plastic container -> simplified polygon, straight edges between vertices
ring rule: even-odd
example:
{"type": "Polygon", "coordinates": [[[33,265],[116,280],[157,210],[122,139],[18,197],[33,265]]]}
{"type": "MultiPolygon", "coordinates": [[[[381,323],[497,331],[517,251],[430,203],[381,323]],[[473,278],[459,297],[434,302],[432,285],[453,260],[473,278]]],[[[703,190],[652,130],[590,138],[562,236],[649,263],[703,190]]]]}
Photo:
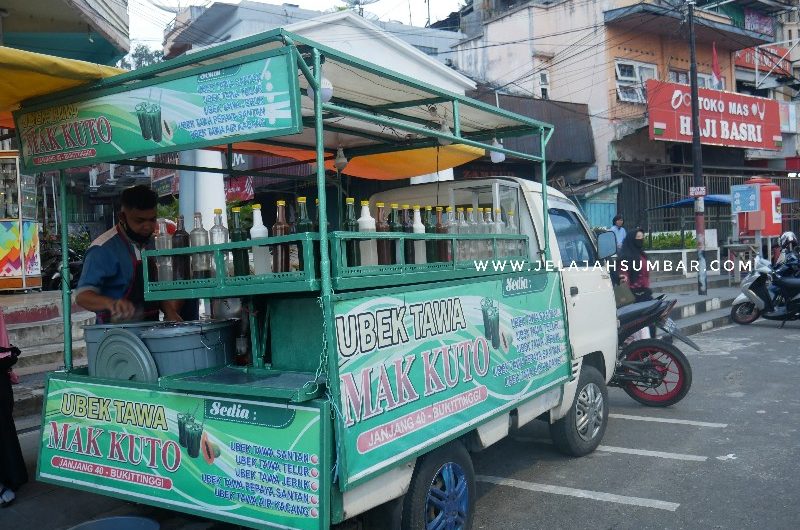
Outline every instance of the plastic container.
{"type": "Polygon", "coordinates": [[[159,376],[164,376],[222,366],[232,362],[235,354],[235,319],[218,321],[195,321],[169,324],[155,327],[143,331],[139,336],[150,351],[158,369],[159,376]]]}
{"type": "Polygon", "coordinates": [[[132,516],[118,516],[114,517],[108,517],[85,522],[73,527],[67,530],[160,530],[160,524],[156,521],[148,518],[132,516]]]}
{"type": "Polygon", "coordinates": [[[100,344],[106,336],[109,331],[116,329],[125,329],[133,333],[139,338],[144,331],[160,326],[169,325],[164,323],[152,321],[145,322],[110,324],[100,324],[84,326],[84,338],[86,345],[87,358],[90,376],[96,375],[94,371],[96,355],[100,344]]]}

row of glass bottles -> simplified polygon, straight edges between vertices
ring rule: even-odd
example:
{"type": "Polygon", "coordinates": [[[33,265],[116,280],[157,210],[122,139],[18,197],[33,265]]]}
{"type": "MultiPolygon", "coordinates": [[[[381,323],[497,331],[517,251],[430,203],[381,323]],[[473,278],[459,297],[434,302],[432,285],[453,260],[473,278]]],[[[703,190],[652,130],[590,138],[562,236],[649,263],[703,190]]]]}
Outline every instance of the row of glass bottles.
{"type": "MultiPolygon", "coordinates": [[[[478,208],[477,213],[472,207],[466,208],[468,217],[464,217],[464,208],[457,208],[455,216],[451,207],[436,207],[434,215],[432,206],[425,206],[423,217],[419,204],[415,206],[391,204],[391,215],[385,216],[385,202],[376,203],[376,218],[372,217],[369,207],[369,201],[361,201],[361,216],[356,220],[354,199],[348,197],[344,231],[458,234],[519,234],[513,211],[506,211],[507,223],[502,221],[499,207],[493,220],[491,208],[478,208]]],[[[349,266],[366,265],[390,265],[400,263],[399,254],[403,252],[403,261],[407,264],[419,264],[452,261],[453,257],[452,242],[444,240],[416,241],[406,239],[401,249],[396,239],[379,239],[375,240],[351,240],[346,243],[347,262],[349,266]]],[[[456,260],[464,260],[490,258],[496,255],[493,240],[473,240],[458,241],[456,260]]],[[[521,255],[522,247],[519,241],[502,240],[497,243],[497,255],[521,255]]]]}
{"type": "MultiPolygon", "coordinates": [[[[454,216],[452,207],[440,207],[425,206],[424,215],[421,206],[392,203],[390,215],[386,215],[385,203],[376,202],[376,218],[372,217],[368,201],[361,201],[361,215],[356,219],[355,199],[347,198],[343,230],[354,232],[389,232],[453,234],[519,234],[513,212],[506,211],[506,223],[501,220],[500,209],[496,209],[494,220],[490,208],[457,208],[454,216]]],[[[368,265],[389,265],[401,263],[416,264],[469,260],[494,257],[493,239],[459,241],[454,253],[451,240],[423,241],[405,240],[402,246],[397,239],[347,240],[345,244],[346,258],[349,266],[368,265]]],[[[155,239],[155,249],[180,248],[222,244],[232,241],[265,238],[271,234],[264,224],[260,204],[253,204],[253,225],[248,232],[241,224],[240,208],[232,208],[233,228],[229,231],[222,223],[222,209],[214,209],[215,221],[210,231],[203,229],[201,212],[194,213],[194,227],[190,234],[185,231],[183,216],[179,216],[175,233],[170,237],[167,233],[164,221],[160,221],[158,234],[155,239]]],[[[199,252],[191,255],[165,256],[156,258],[159,281],[212,278],[215,274],[216,266],[211,252],[199,252]]],[[[291,247],[295,247],[300,270],[304,270],[304,258],[301,245],[288,243],[252,247],[253,271],[255,275],[291,271],[291,247]]],[[[313,222],[309,217],[306,197],[298,197],[298,219],[293,228],[286,220],[286,203],[282,200],[277,201],[276,221],[272,228],[272,236],[284,236],[292,233],[319,232],[318,216],[313,222]]],[[[251,274],[248,248],[240,248],[224,254],[225,276],[245,276],[251,274]]],[[[504,240],[497,243],[497,255],[521,255],[521,242],[504,240]]],[[[319,242],[314,245],[314,261],[319,262],[319,242]]]]}

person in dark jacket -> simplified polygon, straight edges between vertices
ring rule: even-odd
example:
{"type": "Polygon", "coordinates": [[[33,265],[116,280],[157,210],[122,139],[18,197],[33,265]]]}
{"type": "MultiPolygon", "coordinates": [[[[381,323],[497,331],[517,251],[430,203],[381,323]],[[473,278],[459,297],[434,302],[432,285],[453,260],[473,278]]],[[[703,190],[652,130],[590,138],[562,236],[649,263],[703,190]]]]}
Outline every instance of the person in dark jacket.
{"type": "Polygon", "coordinates": [[[652,291],[650,287],[650,281],[647,255],[643,249],[644,241],[644,230],[638,227],[627,235],[618,254],[618,269],[621,281],[627,283],[634,295],[637,302],[652,300],[652,291]]]}
{"type": "Polygon", "coordinates": [[[0,508],[6,508],[15,501],[15,491],[29,480],[25,462],[22,453],[13,417],[13,406],[14,402],[11,377],[11,368],[16,363],[20,353],[19,349],[12,345],[8,347],[0,346],[0,508]]]}

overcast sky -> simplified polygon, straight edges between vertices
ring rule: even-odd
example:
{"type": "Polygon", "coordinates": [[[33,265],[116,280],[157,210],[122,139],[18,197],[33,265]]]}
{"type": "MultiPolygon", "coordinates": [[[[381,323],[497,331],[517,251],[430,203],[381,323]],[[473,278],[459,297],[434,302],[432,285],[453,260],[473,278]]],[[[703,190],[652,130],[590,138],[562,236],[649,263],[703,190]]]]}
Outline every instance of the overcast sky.
{"type": "MultiPolygon", "coordinates": [[[[164,27],[175,17],[174,13],[161,10],[156,6],[166,6],[172,8],[190,5],[211,5],[214,0],[129,0],[130,34],[132,42],[141,42],[152,48],[162,49],[164,27]]],[[[408,24],[410,19],[416,26],[424,26],[428,15],[428,5],[426,0],[380,0],[370,5],[366,6],[365,10],[375,14],[382,20],[394,20],[408,24]]],[[[333,7],[346,5],[342,0],[251,0],[262,3],[279,5],[285,3],[295,4],[303,8],[323,11],[333,7]]],[[[458,0],[430,0],[431,22],[445,18],[449,13],[457,9],[462,2],[458,0]]],[[[238,1],[223,0],[224,3],[238,3],[238,1]]]]}

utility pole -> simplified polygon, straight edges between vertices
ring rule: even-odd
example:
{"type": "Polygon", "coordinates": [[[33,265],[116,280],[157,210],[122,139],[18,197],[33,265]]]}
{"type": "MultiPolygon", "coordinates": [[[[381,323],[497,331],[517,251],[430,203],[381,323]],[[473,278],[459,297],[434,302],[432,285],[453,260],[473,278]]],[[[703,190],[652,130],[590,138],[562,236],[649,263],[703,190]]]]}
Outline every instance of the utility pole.
{"type": "MultiPolygon", "coordinates": [[[[702,164],[702,152],[700,136],[698,90],[694,20],[694,10],[695,4],[694,0],[687,0],[690,54],[691,111],[692,115],[692,150],[693,172],[693,187],[704,187],[704,182],[702,164]]],[[[696,239],[698,260],[698,295],[707,295],[707,267],[704,253],[705,249],[705,231],[704,196],[696,196],[694,203],[696,239]]]]}

